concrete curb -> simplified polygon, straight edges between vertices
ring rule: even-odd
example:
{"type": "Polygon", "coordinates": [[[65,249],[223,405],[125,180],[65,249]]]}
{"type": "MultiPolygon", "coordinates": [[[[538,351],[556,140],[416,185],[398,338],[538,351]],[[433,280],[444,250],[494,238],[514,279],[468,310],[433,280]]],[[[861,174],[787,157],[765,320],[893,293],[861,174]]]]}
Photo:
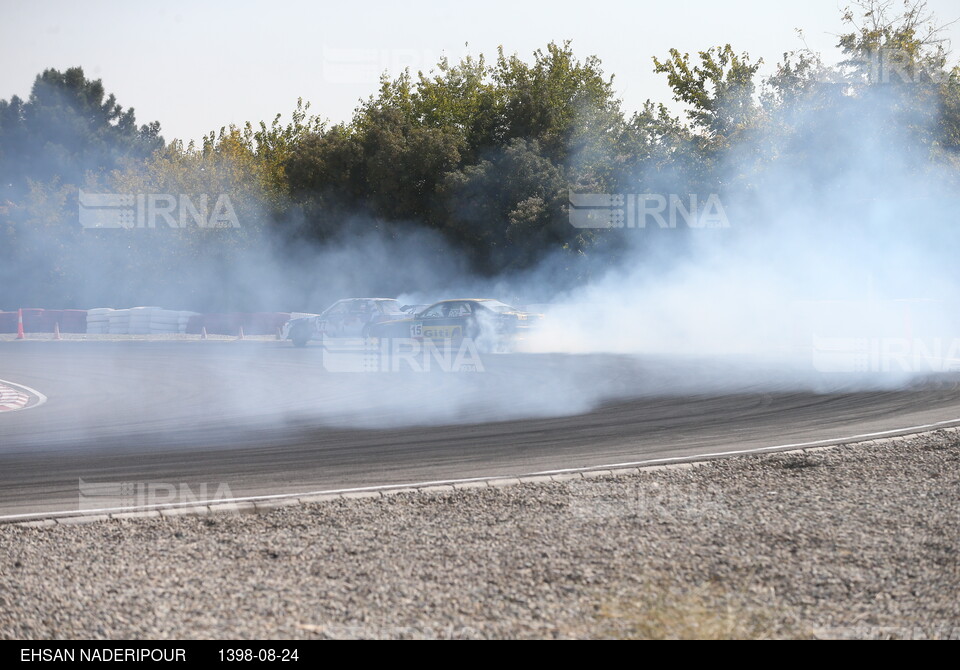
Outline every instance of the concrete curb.
{"type": "MultiPolygon", "coordinates": [[[[694,468],[725,457],[721,455],[697,456],[678,462],[613,468],[604,466],[566,470],[554,473],[533,473],[528,475],[455,480],[354,489],[335,490],[315,493],[257,497],[224,501],[195,502],[179,506],[159,506],[155,509],[77,512],[28,515],[24,520],[0,520],[0,524],[8,524],[24,528],[43,529],[64,525],[75,525],[108,521],[125,521],[149,518],[172,518],[177,517],[268,513],[285,507],[353,500],[382,498],[395,495],[441,495],[461,490],[508,487],[558,482],[580,481],[635,476],[641,473],[694,468]]],[[[960,426],[897,435],[887,438],[813,446],[794,449],[761,448],[750,452],[737,452],[728,457],[748,457],[769,454],[809,454],[850,447],[866,447],[881,446],[943,433],[960,435],[960,426]]]]}

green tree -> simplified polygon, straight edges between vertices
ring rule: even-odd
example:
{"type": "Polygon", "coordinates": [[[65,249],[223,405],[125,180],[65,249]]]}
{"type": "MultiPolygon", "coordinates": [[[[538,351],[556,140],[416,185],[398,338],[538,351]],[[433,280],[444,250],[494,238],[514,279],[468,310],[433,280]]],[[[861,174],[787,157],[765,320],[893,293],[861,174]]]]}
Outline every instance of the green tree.
{"type": "Polygon", "coordinates": [[[851,82],[851,94],[867,99],[874,108],[887,113],[886,135],[895,136],[905,132],[911,136],[913,146],[921,152],[943,149],[952,153],[960,150],[960,119],[957,100],[960,95],[960,69],[948,67],[943,25],[928,10],[924,0],[904,0],[901,11],[896,10],[893,0],[863,0],[844,10],[843,20],[849,31],[840,36],[838,46],[846,57],[842,64],[846,81],[851,82]]]}
{"type": "Polygon", "coordinates": [[[755,99],[755,76],[763,60],[752,63],[748,53],[737,54],[729,44],[722,47],[714,47],[699,53],[700,64],[692,64],[689,54],[681,54],[677,49],[671,49],[669,58],[663,61],[654,57],[655,72],[667,74],[668,82],[673,90],[675,100],[688,105],[687,114],[696,130],[701,134],[705,153],[714,153],[726,149],[743,138],[744,134],[756,125],[758,109],[755,99]]]}
{"type": "Polygon", "coordinates": [[[502,143],[503,139],[502,124],[504,101],[501,89],[493,81],[493,71],[481,54],[478,58],[467,56],[457,64],[451,64],[445,56],[438,64],[436,73],[425,74],[421,72],[415,89],[411,93],[412,110],[417,122],[431,128],[445,129],[458,133],[462,139],[461,159],[467,164],[475,162],[485,151],[502,143]]]}
{"type": "Polygon", "coordinates": [[[507,57],[501,47],[493,75],[494,81],[502,91],[501,142],[517,138],[538,142],[543,155],[557,165],[571,166],[578,172],[590,171],[609,159],[613,155],[612,146],[622,128],[623,120],[620,104],[613,91],[613,78],[604,76],[599,58],[592,56],[582,61],[576,59],[569,41],[559,45],[551,42],[545,51],[536,50],[532,64],[528,64],[515,55],[507,57]]]}
{"type": "Polygon", "coordinates": [[[704,173],[706,164],[700,157],[693,133],[678,117],[672,115],[663,104],[647,100],[642,109],[634,114],[625,126],[616,143],[616,159],[611,163],[610,174],[611,183],[604,192],[666,192],[675,190],[680,185],[693,186],[706,180],[704,173]]]}
{"type": "Polygon", "coordinates": [[[447,175],[443,188],[447,224],[444,230],[448,237],[467,250],[479,272],[492,273],[529,267],[548,249],[559,250],[571,242],[576,243],[576,231],[568,224],[565,210],[567,183],[560,169],[541,153],[538,143],[516,138],[502,151],[486,160],[447,175]]]}
{"type": "Polygon", "coordinates": [[[63,183],[81,184],[86,171],[105,172],[118,167],[123,160],[145,158],[164,145],[158,121],[137,127],[134,108],[124,110],[113,95],[107,96],[101,80],[88,80],[80,67],[74,67],[61,72],[50,68],[36,78],[29,99],[25,102],[15,96],[9,102],[0,100],[0,182],[8,184],[9,196],[20,197],[28,192],[27,180],[46,182],[58,177],[63,183]]]}
{"type": "Polygon", "coordinates": [[[328,124],[317,115],[309,115],[310,103],[300,98],[292,113],[290,122],[285,125],[281,123],[282,114],[277,113],[270,126],[261,120],[258,130],[253,131],[250,123],[246,124],[244,131],[244,141],[252,151],[257,160],[263,163],[262,179],[264,186],[273,194],[272,203],[275,208],[281,209],[283,204],[279,199],[289,194],[289,180],[285,172],[286,165],[299,143],[309,136],[323,133],[328,124]]]}

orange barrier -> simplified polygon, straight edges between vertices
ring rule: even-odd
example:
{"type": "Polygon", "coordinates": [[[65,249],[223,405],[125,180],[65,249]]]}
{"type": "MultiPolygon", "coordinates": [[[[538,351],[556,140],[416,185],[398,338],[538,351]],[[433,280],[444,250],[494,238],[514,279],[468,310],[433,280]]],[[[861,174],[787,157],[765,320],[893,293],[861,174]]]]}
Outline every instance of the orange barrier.
{"type": "Polygon", "coordinates": [[[48,310],[36,308],[24,308],[16,311],[6,312],[0,312],[0,333],[18,333],[22,329],[24,333],[53,333],[58,324],[62,333],[86,333],[87,310],[48,310]]]}
{"type": "Polygon", "coordinates": [[[189,318],[185,331],[190,334],[199,334],[204,329],[210,334],[227,335],[236,336],[242,328],[245,336],[258,335],[256,336],[275,335],[290,318],[290,313],[209,313],[189,318]]]}
{"type": "Polygon", "coordinates": [[[86,333],[87,329],[87,310],[76,310],[68,309],[62,310],[60,318],[56,321],[59,325],[61,333],[86,333]]]}

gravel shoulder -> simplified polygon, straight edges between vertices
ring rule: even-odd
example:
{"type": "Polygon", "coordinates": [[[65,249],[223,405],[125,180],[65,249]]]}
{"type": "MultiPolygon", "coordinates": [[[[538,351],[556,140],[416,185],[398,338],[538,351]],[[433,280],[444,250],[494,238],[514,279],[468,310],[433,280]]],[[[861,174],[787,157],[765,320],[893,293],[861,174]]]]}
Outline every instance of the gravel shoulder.
{"type": "Polygon", "coordinates": [[[892,638],[960,639],[960,436],[941,432],[910,439],[802,453],[731,458],[685,467],[622,476],[321,502],[255,514],[121,520],[43,528],[0,525],[0,638],[186,639],[191,638],[892,638]]]}

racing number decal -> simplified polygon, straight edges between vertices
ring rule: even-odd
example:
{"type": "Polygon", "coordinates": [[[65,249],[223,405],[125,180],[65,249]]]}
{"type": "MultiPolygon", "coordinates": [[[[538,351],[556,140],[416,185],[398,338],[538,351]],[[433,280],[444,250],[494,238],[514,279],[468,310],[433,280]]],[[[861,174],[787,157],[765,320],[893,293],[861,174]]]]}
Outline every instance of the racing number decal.
{"type": "Polygon", "coordinates": [[[423,327],[422,322],[415,322],[410,325],[410,338],[418,338],[422,337],[423,327]]]}

